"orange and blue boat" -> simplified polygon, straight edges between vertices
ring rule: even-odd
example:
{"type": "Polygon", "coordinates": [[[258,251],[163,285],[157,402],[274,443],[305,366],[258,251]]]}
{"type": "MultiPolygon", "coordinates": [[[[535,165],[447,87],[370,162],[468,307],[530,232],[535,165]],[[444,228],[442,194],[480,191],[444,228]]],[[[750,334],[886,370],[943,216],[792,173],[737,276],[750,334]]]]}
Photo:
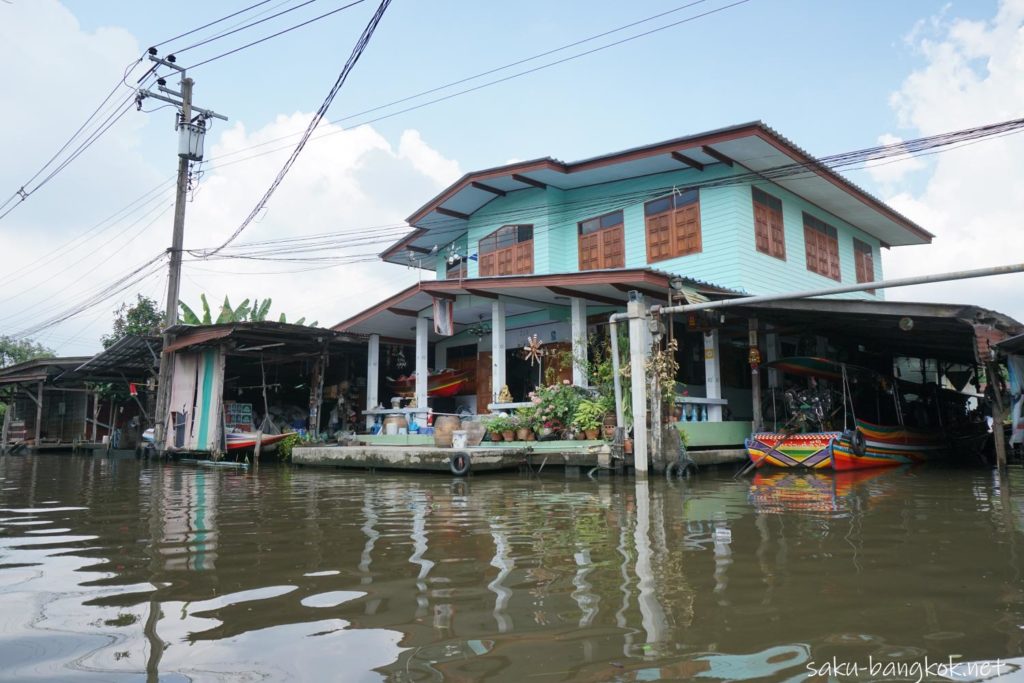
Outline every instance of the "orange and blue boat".
{"type": "Polygon", "coordinates": [[[814,357],[795,357],[769,363],[764,367],[812,379],[807,389],[787,389],[784,401],[790,416],[781,429],[753,433],[744,443],[753,467],[761,466],[844,471],[918,464],[934,458],[952,455],[969,444],[975,448],[986,436],[984,430],[972,429],[962,435],[943,428],[917,427],[903,424],[901,404],[896,383],[869,369],[814,357]],[[884,395],[893,406],[893,412],[901,424],[885,425],[858,418],[854,406],[854,396],[863,397],[866,392],[875,396],[884,395]],[[830,389],[822,379],[832,384],[830,389]]]}

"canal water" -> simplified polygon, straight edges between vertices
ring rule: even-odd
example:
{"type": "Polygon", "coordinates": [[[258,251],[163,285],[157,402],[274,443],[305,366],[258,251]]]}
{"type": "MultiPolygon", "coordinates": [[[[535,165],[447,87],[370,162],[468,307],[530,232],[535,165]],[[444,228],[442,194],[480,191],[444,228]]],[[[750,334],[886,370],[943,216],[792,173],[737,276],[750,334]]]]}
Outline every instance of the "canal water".
{"type": "Polygon", "coordinates": [[[703,473],[690,483],[657,480],[638,488],[632,478],[565,479],[560,471],[466,479],[263,467],[258,473],[126,460],[41,455],[0,459],[0,679],[22,681],[132,680],[201,681],[453,681],[852,680],[983,679],[982,662],[1013,678],[1024,651],[1024,582],[1022,578],[1024,476],[1016,470],[1004,485],[988,470],[923,469],[840,474],[765,473],[735,482],[729,473],[703,473]]]}

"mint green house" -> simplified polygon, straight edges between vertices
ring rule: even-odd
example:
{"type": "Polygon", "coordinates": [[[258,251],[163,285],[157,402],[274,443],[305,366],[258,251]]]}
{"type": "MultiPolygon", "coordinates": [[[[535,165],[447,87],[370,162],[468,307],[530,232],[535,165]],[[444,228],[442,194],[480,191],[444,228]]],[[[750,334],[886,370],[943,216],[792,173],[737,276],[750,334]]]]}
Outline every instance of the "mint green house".
{"type": "MultiPolygon", "coordinates": [[[[759,121],[572,162],[543,158],[468,173],[408,218],[412,231],[382,254],[384,261],[431,270],[437,279],[422,282],[335,326],[336,330],[370,335],[369,406],[390,395],[379,376],[395,376],[401,368],[389,364],[406,346],[414,347],[417,400],[428,400],[428,367],[471,370],[473,377],[454,402],[482,414],[506,385],[517,401],[537,382],[540,370],[522,361],[521,348],[531,339],[585,355],[587,335],[605,324],[610,313],[623,309],[631,291],[657,303],[751,294],[780,293],[882,279],[880,249],[931,242],[932,235],[826,167],[759,121]]],[[[750,419],[745,320],[725,320],[720,328],[696,330],[677,319],[682,346],[679,361],[688,396],[684,404],[690,420],[750,419]]],[[[786,341],[784,332],[766,340],[769,357],[786,341]]],[[[844,297],[881,301],[881,291],[849,294],[844,297]]],[[[580,370],[573,369],[571,380],[584,383],[580,370]]]]}

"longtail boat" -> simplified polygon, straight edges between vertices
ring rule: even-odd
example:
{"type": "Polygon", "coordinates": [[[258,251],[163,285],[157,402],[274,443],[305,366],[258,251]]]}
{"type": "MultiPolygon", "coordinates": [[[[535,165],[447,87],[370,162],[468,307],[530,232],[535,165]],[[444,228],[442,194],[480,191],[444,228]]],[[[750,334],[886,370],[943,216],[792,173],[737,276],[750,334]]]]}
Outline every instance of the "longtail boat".
{"type": "MultiPolygon", "coordinates": [[[[903,407],[895,381],[869,369],[814,357],[794,357],[768,363],[764,367],[811,379],[808,389],[786,389],[783,401],[789,416],[781,428],[754,433],[744,442],[751,465],[844,471],[915,464],[939,456],[950,455],[962,449],[978,448],[987,435],[979,424],[970,424],[958,431],[951,425],[923,427],[904,424],[903,407]],[[857,416],[855,397],[863,400],[865,393],[874,396],[876,406],[891,404],[897,424],[879,424],[857,416]],[[823,380],[836,384],[835,390],[818,383],[823,380]]],[[[965,400],[968,396],[946,391],[965,400]]]]}
{"type": "MultiPolygon", "coordinates": [[[[428,374],[428,397],[453,397],[469,391],[473,380],[468,370],[459,370],[448,369],[428,374]]],[[[389,380],[392,390],[396,395],[410,397],[415,395],[415,373],[410,373],[409,375],[389,380]]]]}

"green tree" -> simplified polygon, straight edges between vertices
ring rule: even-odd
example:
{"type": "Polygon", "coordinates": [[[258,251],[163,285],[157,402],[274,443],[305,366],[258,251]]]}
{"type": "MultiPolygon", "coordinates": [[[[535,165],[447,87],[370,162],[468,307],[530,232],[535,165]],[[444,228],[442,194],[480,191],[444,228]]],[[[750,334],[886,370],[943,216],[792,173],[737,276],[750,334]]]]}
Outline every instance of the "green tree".
{"type": "Polygon", "coordinates": [[[108,348],[121,338],[128,335],[141,335],[158,334],[163,325],[164,319],[164,314],[158,310],[158,303],[153,299],[139,294],[135,303],[131,305],[124,303],[116,310],[112,331],[109,335],[104,335],[100,338],[104,348],[108,348]]]}
{"type": "Polygon", "coordinates": [[[51,358],[56,355],[53,350],[31,340],[15,340],[5,336],[0,336],[0,367],[5,367],[37,358],[51,358]]]}
{"type": "MultiPolygon", "coordinates": [[[[0,367],[6,367],[37,358],[51,358],[56,355],[53,350],[31,340],[15,340],[5,336],[0,336],[0,367]]],[[[6,394],[0,394],[0,424],[2,424],[6,412],[7,402],[12,398],[6,394]]]]}

